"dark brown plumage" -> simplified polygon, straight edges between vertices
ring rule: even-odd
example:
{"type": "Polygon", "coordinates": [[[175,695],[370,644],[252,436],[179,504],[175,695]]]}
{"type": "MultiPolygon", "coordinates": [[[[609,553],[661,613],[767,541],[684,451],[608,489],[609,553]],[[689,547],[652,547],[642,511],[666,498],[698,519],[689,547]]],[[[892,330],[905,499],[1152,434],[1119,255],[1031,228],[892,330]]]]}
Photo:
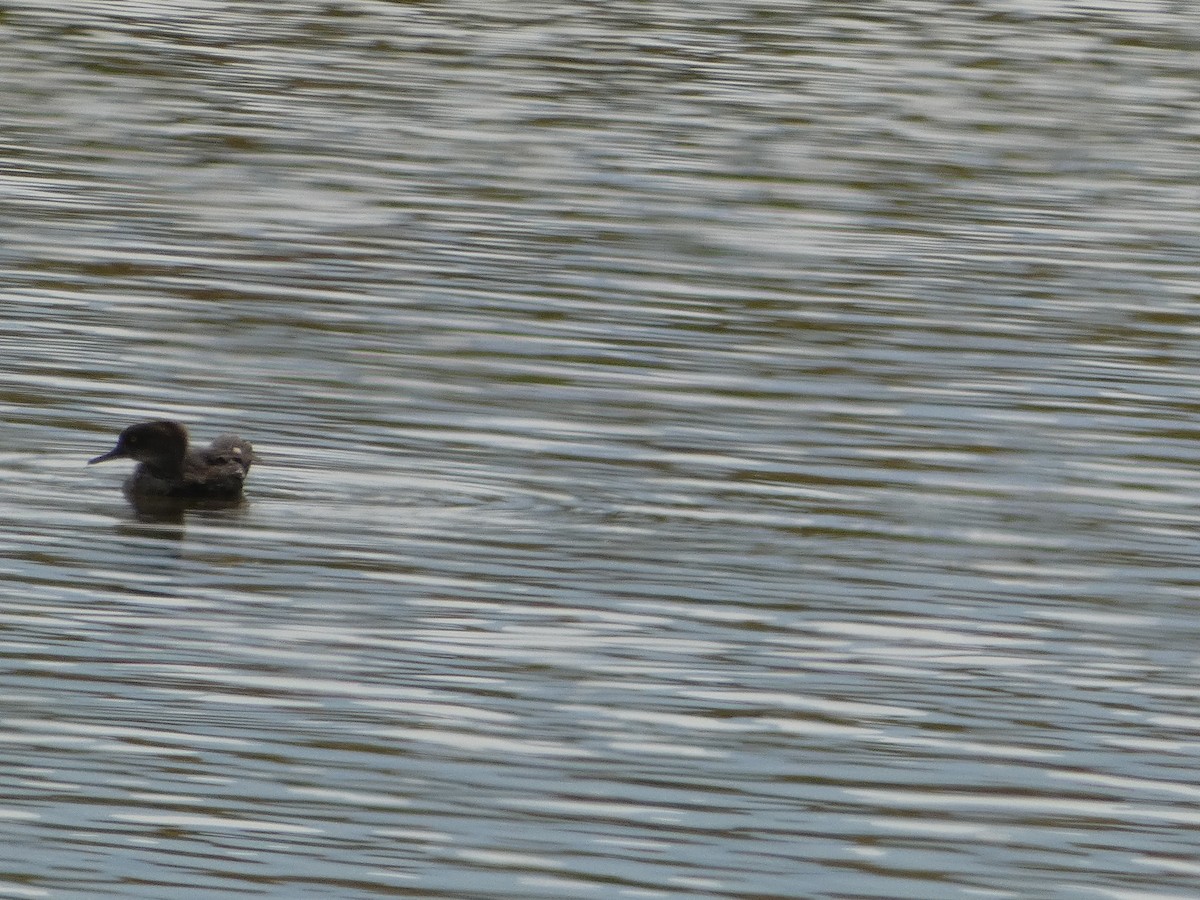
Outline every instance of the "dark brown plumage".
{"type": "Polygon", "coordinates": [[[127,492],[138,495],[189,498],[235,498],[241,495],[244,482],[255,457],[250,443],[233,435],[220,435],[205,449],[189,449],[187,429],[176,421],[160,420],[132,425],[123,430],[111,451],[89,460],[88,465],[119,458],[131,458],[139,463],[125,485],[127,492]]]}

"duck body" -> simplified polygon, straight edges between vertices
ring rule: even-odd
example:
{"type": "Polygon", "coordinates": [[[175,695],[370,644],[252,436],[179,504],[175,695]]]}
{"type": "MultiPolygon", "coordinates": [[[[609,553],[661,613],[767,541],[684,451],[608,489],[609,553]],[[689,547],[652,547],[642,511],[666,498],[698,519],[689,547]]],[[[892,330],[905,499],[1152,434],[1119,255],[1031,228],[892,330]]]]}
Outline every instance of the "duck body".
{"type": "Polygon", "coordinates": [[[136,496],[151,497],[234,499],[241,496],[244,483],[255,457],[250,443],[233,435],[220,435],[207,448],[190,448],[186,427],[174,421],[160,420],[132,425],[121,432],[116,445],[111,451],[89,460],[88,465],[119,458],[131,458],[139,463],[125,483],[126,492],[136,496]]]}

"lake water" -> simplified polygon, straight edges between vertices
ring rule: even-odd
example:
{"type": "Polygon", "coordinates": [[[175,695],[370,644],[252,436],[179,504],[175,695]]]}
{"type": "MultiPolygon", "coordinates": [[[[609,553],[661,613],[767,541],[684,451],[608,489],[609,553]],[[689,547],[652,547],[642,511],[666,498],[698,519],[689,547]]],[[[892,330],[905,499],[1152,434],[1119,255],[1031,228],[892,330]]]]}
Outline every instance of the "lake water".
{"type": "Polygon", "coordinates": [[[719,898],[1196,897],[1200,868],[1200,580],[1196,567],[1200,455],[1200,193],[1196,180],[1200,22],[1188,4],[1152,3],[586,3],[15,3],[0,12],[0,313],[0,897],[719,898]],[[164,416],[186,421],[200,440],[234,429],[261,454],[241,507],[139,515],[119,492],[126,464],[84,468],[130,422],[164,416]]]}

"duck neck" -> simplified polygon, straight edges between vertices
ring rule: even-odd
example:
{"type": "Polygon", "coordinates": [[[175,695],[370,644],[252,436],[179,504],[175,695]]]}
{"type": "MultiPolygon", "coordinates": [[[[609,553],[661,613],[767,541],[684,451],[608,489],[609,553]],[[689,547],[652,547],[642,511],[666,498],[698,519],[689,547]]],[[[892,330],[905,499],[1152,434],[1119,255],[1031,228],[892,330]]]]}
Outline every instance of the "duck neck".
{"type": "Polygon", "coordinates": [[[157,478],[164,480],[176,480],[182,477],[184,466],[184,456],[163,456],[151,460],[147,460],[142,463],[148,473],[157,478]]]}

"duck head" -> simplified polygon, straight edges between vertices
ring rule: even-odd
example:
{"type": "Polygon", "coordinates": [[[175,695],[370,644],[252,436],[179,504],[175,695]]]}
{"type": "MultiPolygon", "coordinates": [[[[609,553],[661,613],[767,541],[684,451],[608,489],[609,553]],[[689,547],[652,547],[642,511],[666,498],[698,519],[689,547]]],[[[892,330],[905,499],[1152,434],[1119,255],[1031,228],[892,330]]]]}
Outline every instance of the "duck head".
{"type": "Polygon", "coordinates": [[[187,453],[188,437],[185,427],[173,421],[160,420],[132,425],[122,431],[113,450],[87,461],[89,465],[119,458],[129,458],[146,464],[155,469],[179,469],[187,453]]]}

